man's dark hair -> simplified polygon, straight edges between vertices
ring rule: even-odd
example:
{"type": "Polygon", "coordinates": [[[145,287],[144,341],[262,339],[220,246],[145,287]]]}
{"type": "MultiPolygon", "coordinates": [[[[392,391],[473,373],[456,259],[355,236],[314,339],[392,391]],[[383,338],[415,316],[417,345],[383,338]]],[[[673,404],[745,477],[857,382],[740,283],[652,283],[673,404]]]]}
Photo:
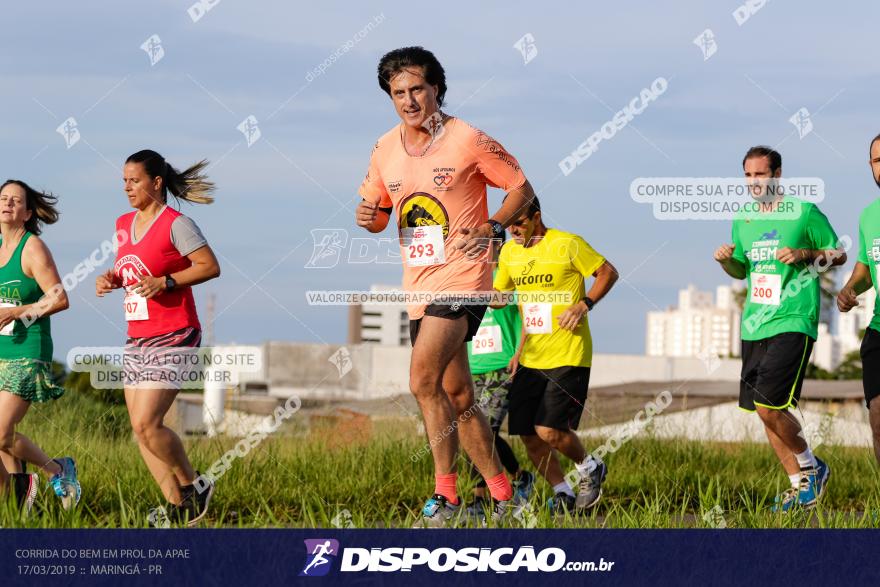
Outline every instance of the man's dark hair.
{"type": "Polygon", "coordinates": [[[535,213],[541,211],[540,203],[536,194],[531,201],[528,207],[528,216],[533,217],[535,213]]]}
{"type": "MultiPolygon", "coordinates": [[[[873,162],[871,158],[871,151],[873,147],[876,142],[880,141],[880,133],[871,141],[869,148],[869,160],[873,162]]],[[[880,187],[880,179],[877,177],[873,177],[873,167],[872,169],[872,176],[876,184],[880,187]]]]}
{"type": "Polygon", "coordinates": [[[397,74],[407,68],[414,67],[423,67],[425,81],[430,85],[438,87],[437,100],[438,106],[442,106],[447,88],[444,69],[433,53],[419,46],[396,49],[385,54],[380,60],[378,67],[378,79],[380,88],[391,96],[390,80],[397,74]]]}
{"type": "Polygon", "coordinates": [[[754,157],[767,157],[770,165],[771,172],[775,174],[777,170],[782,167],[782,158],[779,152],[768,146],[760,145],[749,148],[743,159],[743,168],[747,160],[754,157]]]}
{"type": "Polygon", "coordinates": [[[878,141],[880,141],[880,134],[876,135],[869,145],[869,157],[870,155],[870,150],[873,149],[874,144],[878,141]]]}
{"type": "MultiPolygon", "coordinates": [[[[534,195],[526,210],[527,212],[527,217],[530,218],[534,216],[536,212],[540,212],[541,210],[540,203],[537,195],[534,195]]],[[[507,196],[506,194],[502,200],[502,204],[506,200],[507,196]]],[[[518,217],[519,211],[515,217],[514,218],[518,217]]]]}

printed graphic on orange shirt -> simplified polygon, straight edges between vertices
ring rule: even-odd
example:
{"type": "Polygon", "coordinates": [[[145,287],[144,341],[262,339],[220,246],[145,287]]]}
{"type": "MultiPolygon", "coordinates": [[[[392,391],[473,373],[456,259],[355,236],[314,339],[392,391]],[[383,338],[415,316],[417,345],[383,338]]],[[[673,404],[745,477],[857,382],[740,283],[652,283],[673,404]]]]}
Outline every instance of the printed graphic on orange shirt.
{"type": "Polygon", "coordinates": [[[516,172],[520,171],[520,166],[516,163],[514,158],[494,139],[490,136],[481,131],[478,131],[475,142],[477,146],[494,155],[501,161],[510,167],[516,172]]]}
{"type": "Polygon", "coordinates": [[[402,185],[402,180],[394,180],[387,183],[386,188],[389,194],[396,194],[400,189],[402,185]]]}
{"type": "Polygon", "coordinates": [[[437,191],[448,191],[452,189],[452,185],[454,178],[453,174],[455,171],[455,167],[438,167],[433,170],[435,174],[433,180],[437,191]]]}
{"type": "Polygon", "coordinates": [[[437,225],[441,226],[444,239],[449,233],[449,219],[447,211],[437,198],[424,192],[416,192],[403,199],[399,206],[399,219],[398,223],[400,229],[437,225]]]}

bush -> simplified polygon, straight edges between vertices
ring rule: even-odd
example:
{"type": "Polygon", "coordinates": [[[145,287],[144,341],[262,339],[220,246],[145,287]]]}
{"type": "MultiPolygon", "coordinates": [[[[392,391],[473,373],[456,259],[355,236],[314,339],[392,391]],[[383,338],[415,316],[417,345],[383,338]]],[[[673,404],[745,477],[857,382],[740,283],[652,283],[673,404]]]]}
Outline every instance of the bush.
{"type": "Polygon", "coordinates": [[[113,405],[125,405],[123,389],[96,389],[91,384],[89,372],[72,372],[67,374],[63,384],[66,389],[71,392],[87,396],[106,404],[113,405]]]}

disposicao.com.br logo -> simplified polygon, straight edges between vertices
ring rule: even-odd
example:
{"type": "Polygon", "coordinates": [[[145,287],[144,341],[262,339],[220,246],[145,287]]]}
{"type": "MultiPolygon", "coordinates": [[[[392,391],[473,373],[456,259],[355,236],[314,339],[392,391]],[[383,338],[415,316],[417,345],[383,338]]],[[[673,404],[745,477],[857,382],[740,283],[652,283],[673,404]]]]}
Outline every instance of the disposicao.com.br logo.
{"type": "MultiPolygon", "coordinates": [[[[533,546],[523,546],[518,548],[506,547],[495,548],[483,547],[466,547],[458,549],[447,547],[436,548],[406,547],[371,548],[349,547],[342,550],[339,572],[410,572],[417,567],[422,567],[434,572],[492,572],[500,574],[522,571],[551,573],[561,571],[610,572],[615,563],[602,558],[598,561],[568,561],[564,549],[552,547],[536,551],[533,546]]],[[[322,576],[329,572],[331,565],[331,557],[335,558],[339,553],[338,541],[327,539],[305,540],[307,553],[306,565],[299,576],[322,576]]]]}

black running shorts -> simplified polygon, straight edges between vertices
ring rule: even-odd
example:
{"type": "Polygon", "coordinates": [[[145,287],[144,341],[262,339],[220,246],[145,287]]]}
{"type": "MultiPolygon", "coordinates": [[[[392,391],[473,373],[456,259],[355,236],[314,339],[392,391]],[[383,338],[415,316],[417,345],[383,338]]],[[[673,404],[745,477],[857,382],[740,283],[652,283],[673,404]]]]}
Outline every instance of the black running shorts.
{"type": "MultiPolygon", "coordinates": [[[[478,330],[487,308],[485,305],[467,305],[461,304],[457,307],[449,305],[431,304],[426,307],[425,316],[431,316],[455,320],[462,317],[466,317],[468,326],[464,342],[471,341],[478,330]]],[[[414,345],[418,336],[422,319],[410,320],[409,324],[411,344],[414,345]]]]}
{"type": "Polygon", "coordinates": [[[769,338],[753,341],[742,340],[742,368],[740,390],[739,407],[748,411],[755,411],[757,406],[781,410],[797,406],[800,397],[804,376],[814,341],[812,338],[802,333],[782,333],[769,338]]]}
{"type": "Polygon", "coordinates": [[[870,404],[873,399],[880,395],[880,332],[868,327],[860,349],[863,373],[863,382],[866,404],[870,409],[870,404]]]}
{"type": "Polygon", "coordinates": [[[565,366],[552,369],[542,370],[520,366],[516,371],[509,395],[509,434],[525,436],[536,435],[535,425],[566,431],[577,429],[585,406],[589,384],[590,368],[584,367],[565,366]]]}

